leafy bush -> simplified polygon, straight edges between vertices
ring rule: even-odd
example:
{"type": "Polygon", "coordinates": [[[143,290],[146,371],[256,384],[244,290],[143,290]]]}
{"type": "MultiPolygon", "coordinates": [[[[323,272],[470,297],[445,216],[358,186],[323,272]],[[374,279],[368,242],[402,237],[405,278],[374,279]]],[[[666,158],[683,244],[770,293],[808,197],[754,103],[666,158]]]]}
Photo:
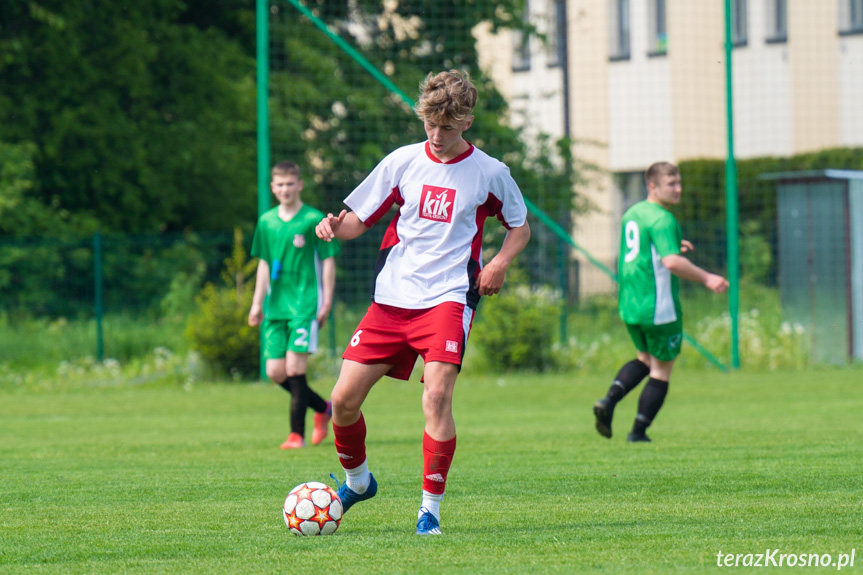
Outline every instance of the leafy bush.
{"type": "Polygon", "coordinates": [[[252,300],[253,290],[249,286],[239,292],[231,287],[218,287],[211,283],[206,285],[196,299],[198,306],[198,312],[190,317],[186,332],[194,347],[212,367],[235,378],[255,376],[259,371],[259,328],[249,326],[247,320],[252,300]]]}
{"type": "Polygon", "coordinates": [[[254,376],[259,373],[260,365],[259,357],[260,349],[259,327],[250,327],[247,320],[254,292],[254,285],[248,281],[255,273],[257,261],[247,261],[241,232],[238,228],[235,232],[233,255],[225,261],[225,269],[222,274],[225,285],[221,287],[208,283],[196,298],[199,310],[189,318],[186,332],[194,347],[210,365],[235,379],[254,376]]]}
{"type": "Polygon", "coordinates": [[[494,297],[484,298],[481,311],[471,336],[471,342],[477,346],[488,369],[495,371],[508,371],[521,370],[542,372],[554,368],[553,343],[554,326],[559,316],[560,295],[547,287],[531,288],[525,285],[518,285],[513,289],[509,289],[494,297]]]}

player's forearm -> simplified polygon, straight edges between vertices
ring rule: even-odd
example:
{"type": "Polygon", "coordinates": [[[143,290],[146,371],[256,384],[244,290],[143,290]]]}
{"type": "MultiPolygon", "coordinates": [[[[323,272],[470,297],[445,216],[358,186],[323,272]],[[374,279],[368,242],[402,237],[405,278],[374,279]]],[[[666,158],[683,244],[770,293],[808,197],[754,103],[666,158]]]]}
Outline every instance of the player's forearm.
{"type": "Polygon", "coordinates": [[[709,276],[709,272],[692,263],[688,258],[680,255],[672,255],[662,258],[662,263],[671,273],[680,278],[704,284],[709,276]]]}
{"type": "Polygon", "coordinates": [[[521,253],[528,243],[531,235],[529,224],[526,220],[523,225],[509,230],[503,242],[500,250],[494,259],[499,259],[501,263],[508,267],[511,262],[521,253]]]}
{"type": "Polygon", "coordinates": [[[333,301],[336,278],[336,272],[335,259],[331,257],[322,261],[322,283],[323,291],[322,296],[323,300],[323,304],[327,309],[331,309],[333,301]]]}
{"type": "Polygon", "coordinates": [[[254,306],[262,307],[269,287],[269,267],[267,263],[264,259],[260,259],[259,262],[256,275],[256,283],[252,303],[253,308],[254,306]]]}
{"type": "Polygon", "coordinates": [[[368,230],[368,228],[359,218],[354,212],[348,212],[336,230],[334,228],[334,234],[337,239],[344,240],[351,240],[357,238],[368,230]]]}

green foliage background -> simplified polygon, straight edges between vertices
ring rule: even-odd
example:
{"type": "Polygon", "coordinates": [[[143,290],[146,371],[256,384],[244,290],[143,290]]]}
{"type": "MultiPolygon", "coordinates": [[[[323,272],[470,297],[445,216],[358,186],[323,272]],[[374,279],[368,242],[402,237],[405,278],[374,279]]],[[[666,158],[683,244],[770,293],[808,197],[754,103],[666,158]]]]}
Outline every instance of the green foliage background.
{"type": "MultiPolygon", "coordinates": [[[[62,231],[88,234],[96,230],[127,232],[230,229],[243,212],[249,220],[255,215],[255,103],[253,25],[253,2],[154,0],[143,2],[69,2],[42,0],[5,2],[0,5],[0,77],[4,78],[0,99],[0,156],[3,178],[15,177],[17,203],[25,208],[17,218],[0,220],[0,233],[16,235],[56,235],[62,231]]],[[[0,210],[9,211],[8,201],[1,203],[0,210]]]]}

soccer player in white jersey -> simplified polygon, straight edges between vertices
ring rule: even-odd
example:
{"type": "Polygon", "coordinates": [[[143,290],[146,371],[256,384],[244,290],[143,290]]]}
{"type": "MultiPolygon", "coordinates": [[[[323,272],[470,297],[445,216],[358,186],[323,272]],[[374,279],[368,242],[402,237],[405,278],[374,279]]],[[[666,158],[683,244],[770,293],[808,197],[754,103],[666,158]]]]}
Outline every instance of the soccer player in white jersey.
{"type": "Polygon", "coordinates": [[[352,240],[366,231],[395,205],[399,207],[387,230],[378,256],[371,306],[355,331],[343,358],[340,375],[331,395],[335,444],[347,479],[338,491],[346,512],[354,503],[374,497],[378,485],[368,468],[365,445],[366,429],[361,407],[373,385],[384,376],[408,380],[418,355],[424,358],[422,409],[424,416],[422,499],[418,516],[417,535],[440,534],[440,506],[456,445],[456,429],[452,411],[453,392],[479,297],[499,293],[509,265],[528,243],[530,235],[525,202],[507,167],[466,141],[462,135],[472,125],[477,93],[467,74],[453,70],[429,75],[421,85],[421,93],[415,112],[423,121],[428,140],[399,148],[388,155],[344,201],[352,211],[327,215],[316,228],[318,238],[352,240]],[[509,230],[497,255],[483,266],[481,247],[483,225],[488,216],[495,216],[509,230]]]}
{"type": "Polygon", "coordinates": [[[676,165],[665,162],[657,162],[649,167],[645,174],[648,198],[629,208],[622,217],[618,270],[619,288],[619,313],[637,350],[637,357],[621,367],[606,396],[595,403],[593,408],[598,433],[608,438],[612,436],[611,426],[615,405],[649,374],[649,379],[640,396],[637,417],[627,438],[628,442],[650,442],[646,432],[658,413],[667,394],[670,375],[676,358],[681,349],[683,330],[682,310],[678,294],[679,286],[678,277],[701,283],[716,294],[727,290],[729,284],[725,278],[702,269],[681,254],[693,249],[692,243],[682,239],[680,227],[670,208],[679,203],[682,191],[680,172],[676,165]]]}

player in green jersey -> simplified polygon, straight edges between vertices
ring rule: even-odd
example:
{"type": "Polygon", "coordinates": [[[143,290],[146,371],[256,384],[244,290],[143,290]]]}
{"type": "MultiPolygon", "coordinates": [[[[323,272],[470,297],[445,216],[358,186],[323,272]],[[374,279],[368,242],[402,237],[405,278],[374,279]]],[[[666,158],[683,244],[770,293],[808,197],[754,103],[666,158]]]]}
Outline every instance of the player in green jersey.
{"type": "Polygon", "coordinates": [[[675,359],[680,352],[683,337],[682,312],[678,294],[680,278],[699,282],[715,293],[725,292],[728,287],[727,279],[698,267],[682,254],[693,249],[692,243],[682,239],[680,226],[668,208],[679,203],[682,191],[680,172],[674,164],[659,162],[650,166],[645,174],[648,196],[625,212],[622,219],[618,269],[619,289],[619,313],[637,350],[637,357],[624,365],[618,373],[606,396],[595,403],[593,408],[598,433],[610,439],[612,433],[611,426],[615,405],[649,374],[649,379],[640,396],[637,416],[627,440],[631,442],[650,442],[645,432],[657,415],[667,394],[669,380],[675,359]]]}
{"type": "Polygon", "coordinates": [[[312,444],[320,444],[326,436],[331,416],[331,404],[307,386],[306,371],[308,354],[316,351],[318,330],[326,321],[332,306],[335,283],[335,257],[341,251],[338,243],[319,240],[315,233],[315,226],[324,217],[320,211],[303,204],[300,197],[303,187],[299,166],[290,162],[280,162],[272,168],[271,190],[280,204],[259,217],[252,245],[252,255],[259,258],[254,295],[248,322],[252,327],[263,323],[264,351],[267,376],[291,394],[291,433],[281,447],[287,449],[304,447],[306,410],[310,407],[316,412],[312,444]],[[269,293],[265,318],[263,301],[269,293]]]}

